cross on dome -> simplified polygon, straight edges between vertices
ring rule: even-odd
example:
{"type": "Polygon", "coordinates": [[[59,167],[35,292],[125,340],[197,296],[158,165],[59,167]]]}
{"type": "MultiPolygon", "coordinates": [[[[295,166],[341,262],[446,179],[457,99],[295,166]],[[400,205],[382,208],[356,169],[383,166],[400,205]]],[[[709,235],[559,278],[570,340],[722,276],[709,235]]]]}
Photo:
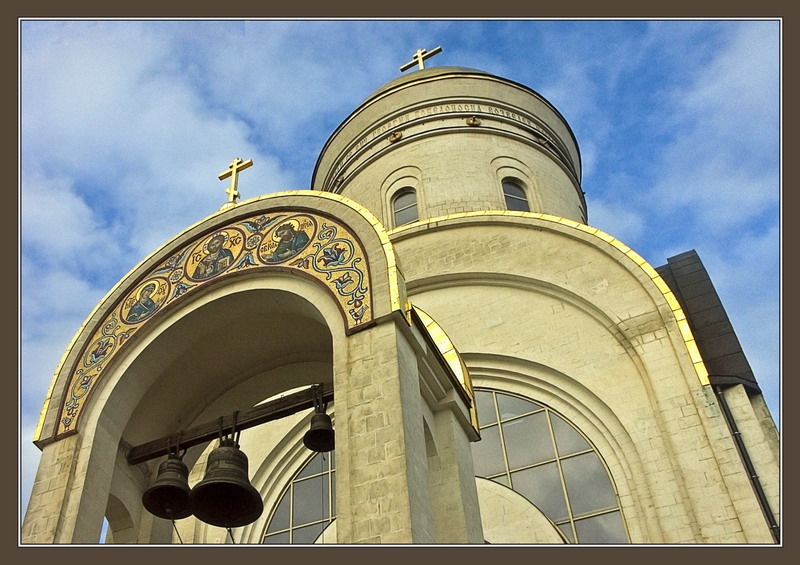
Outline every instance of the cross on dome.
{"type": "Polygon", "coordinates": [[[430,51],[423,49],[418,49],[412,57],[412,60],[399,68],[402,73],[415,65],[418,65],[419,69],[424,69],[424,61],[429,58],[441,52],[443,47],[439,46],[430,51]]]}

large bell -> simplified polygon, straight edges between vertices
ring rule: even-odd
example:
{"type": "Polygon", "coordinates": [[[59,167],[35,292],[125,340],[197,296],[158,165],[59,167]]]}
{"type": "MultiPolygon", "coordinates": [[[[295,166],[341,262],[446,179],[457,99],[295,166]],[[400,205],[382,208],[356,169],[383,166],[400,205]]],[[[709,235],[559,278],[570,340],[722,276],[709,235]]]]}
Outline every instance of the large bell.
{"type": "Polygon", "coordinates": [[[228,438],[220,440],[220,445],[209,454],[205,478],[192,489],[189,498],[189,506],[192,513],[199,519],[209,524],[229,528],[243,526],[255,521],[263,513],[263,502],[259,493],[250,483],[248,477],[248,459],[233,439],[228,438]]]}
{"type": "Polygon", "coordinates": [[[303,441],[304,445],[310,450],[318,452],[328,452],[333,450],[335,445],[334,433],[330,416],[323,412],[315,412],[311,420],[310,429],[304,434],[303,441]]]}
{"type": "Polygon", "coordinates": [[[163,461],[159,466],[156,481],[143,493],[142,500],[144,507],[151,513],[161,518],[172,520],[182,519],[190,516],[189,502],[190,488],[188,484],[188,466],[175,454],[170,454],[167,460],[163,461]]]}

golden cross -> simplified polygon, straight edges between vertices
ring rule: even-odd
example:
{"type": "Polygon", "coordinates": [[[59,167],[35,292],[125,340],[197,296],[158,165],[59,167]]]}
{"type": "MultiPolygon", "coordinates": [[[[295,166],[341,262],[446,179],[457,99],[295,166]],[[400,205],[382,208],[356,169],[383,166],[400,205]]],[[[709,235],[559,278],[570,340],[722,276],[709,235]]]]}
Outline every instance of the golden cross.
{"type": "Polygon", "coordinates": [[[238,191],[238,176],[239,172],[253,165],[253,161],[251,160],[244,161],[238,157],[232,161],[227,170],[219,174],[219,179],[223,180],[231,176],[231,185],[226,189],[226,193],[229,195],[229,199],[220,209],[225,209],[235,205],[240,195],[238,191]]]}
{"type": "Polygon", "coordinates": [[[424,69],[424,60],[425,60],[441,52],[443,47],[439,46],[429,52],[424,49],[418,49],[412,57],[412,60],[399,68],[402,73],[415,65],[419,65],[419,69],[424,69]]]}

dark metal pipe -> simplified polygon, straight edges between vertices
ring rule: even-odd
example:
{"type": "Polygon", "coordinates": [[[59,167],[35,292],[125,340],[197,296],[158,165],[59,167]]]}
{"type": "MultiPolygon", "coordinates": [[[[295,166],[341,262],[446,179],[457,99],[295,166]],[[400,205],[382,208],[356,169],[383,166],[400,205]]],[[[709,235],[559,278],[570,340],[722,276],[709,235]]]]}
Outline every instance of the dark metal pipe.
{"type": "Polygon", "coordinates": [[[722,386],[715,386],[714,390],[719,401],[722,412],[733,438],[738,452],[743,463],[763,513],[769,525],[770,531],[776,544],[780,542],[780,528],[772,511],[767,498],[753,464],[750,458],[742,437],[726,399],[723,390],[722,386]]]}

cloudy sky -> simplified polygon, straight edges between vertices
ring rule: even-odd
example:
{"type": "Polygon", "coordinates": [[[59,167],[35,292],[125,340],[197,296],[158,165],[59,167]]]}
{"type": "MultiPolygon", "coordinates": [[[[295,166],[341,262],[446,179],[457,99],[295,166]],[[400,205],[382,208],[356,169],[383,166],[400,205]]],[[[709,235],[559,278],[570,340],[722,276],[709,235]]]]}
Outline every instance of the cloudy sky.
{"type": "Polygon", "coordinates": [[[401,74],[399,69],[418,48],[444,48],[425,65],[474,67],[525,84],[548,99],[570,123],[581,149],[589,223],[622,240],[655,267],[681,252],[695,248],[710,273],[776,420],[780,424],[780,260],[781,152],[780,139],[781,23],[775,20],[475,21],[414,20],[372,21],[117,21],[25,20],[20,22],[20,360],[20,515],[24,514],[40,453],[31,441],[48,385],[66,347],[99,300],[143,258],[190,225],[217,211],[227,197],[218,175],[237,156],[255,161],[238,181],[242,200],[270,192],[308,188],[318,153],[332,131],[369,93],[401,74]]]}

